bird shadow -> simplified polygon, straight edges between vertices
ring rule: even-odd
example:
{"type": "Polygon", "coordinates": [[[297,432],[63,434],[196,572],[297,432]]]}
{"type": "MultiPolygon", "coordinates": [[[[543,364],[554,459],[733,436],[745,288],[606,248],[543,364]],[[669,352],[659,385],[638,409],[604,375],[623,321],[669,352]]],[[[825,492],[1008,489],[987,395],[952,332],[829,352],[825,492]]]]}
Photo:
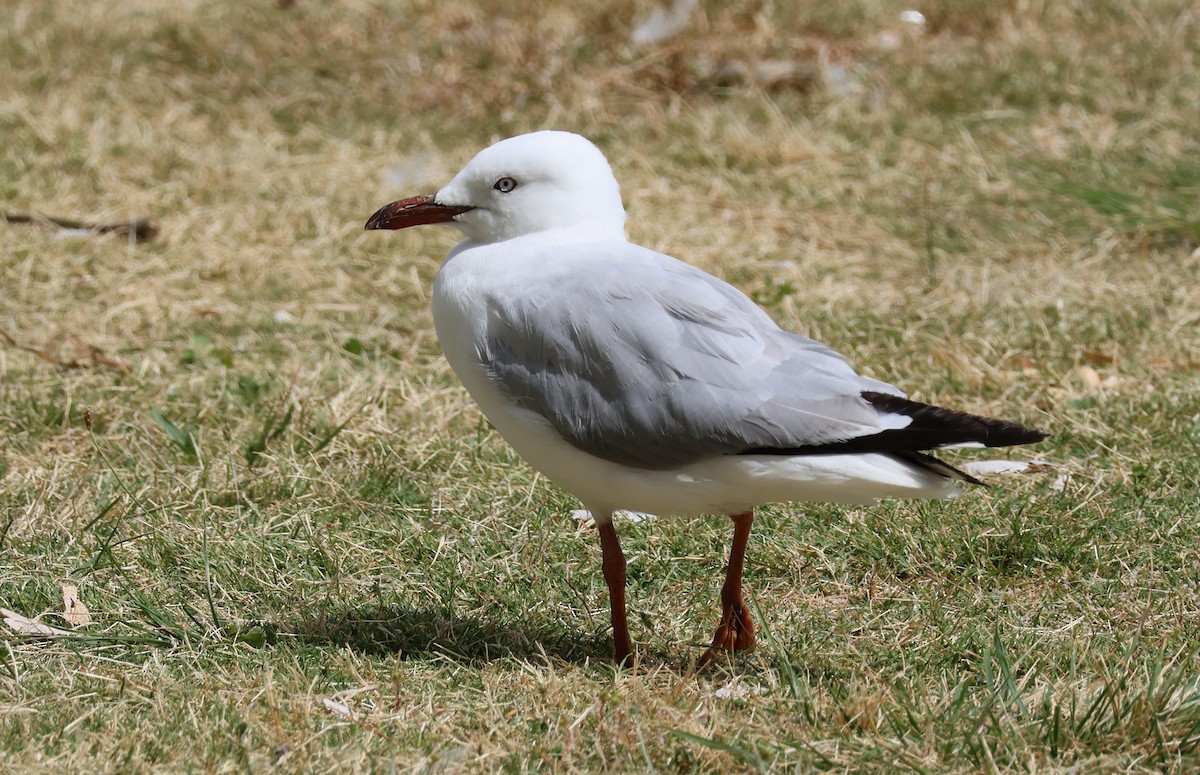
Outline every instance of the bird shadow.
{"type": "MultiPolygon", "coordinates": [[[[611,637],[594,637],[577,630],[454,612],[440,607],[419,608],[373,605],[347,608],[325,607],[277,624],[277,632],[285,632],[310,645],[344,647],[365,655],[377,656],[396,655],[405,660],[447,660],[470,668],[506,659],[537,663],[554,662],[571,665],[616,668],[611,637]]],[[[689,675],[706,684],[721,684],[736,676],[744,677],[766,671],[780,672],[782,656],[771,650],[760,650],[751,655],[719,660],[702,669],[695,662],[705,644],[692,642],[690,654],[681,654],[678,646],[642,644],[635,673],[660,672],[689,675]]]]}
{"type": "Polygon", "coordinates": [[[471,665],[483,664],[505,658],[542,661],[548,658],[568,662],[611,661],[612,647],[610,640],[590,638],[577,632],[550,628],[531,622],[513,622],[480,615],[466,615],[440,608],[414,608],[398,606],[366,606],[341,609],[328,608],[294,620],[279,628],[312,645],[334,645],[373,655],[397,654],[406,659],[440,657],[471,665]]]}

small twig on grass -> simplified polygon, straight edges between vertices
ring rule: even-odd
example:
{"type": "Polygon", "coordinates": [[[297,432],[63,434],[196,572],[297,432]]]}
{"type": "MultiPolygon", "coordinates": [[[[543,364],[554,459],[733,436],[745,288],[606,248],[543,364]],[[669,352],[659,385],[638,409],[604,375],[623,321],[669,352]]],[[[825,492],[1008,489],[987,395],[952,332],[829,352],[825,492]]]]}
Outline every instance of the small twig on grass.
{"type": "Polygon", "coordinates": [[[62,364],[60,360],[44,351],[31,345],[22,344],[17,341],[4,329],[0,329],[0,338],[7,342],[11,347],[31,353],[44,359],[61,366],[62,364]]]}
{"type": "Polygon", "coordinates": [[[78,230],[106,234],[114,234],[124,236],[132,236],[135,242],[144,242],[154,240],[159,234],[158,224],[152,219],[147,218],[105,223],[92,223],[65,218],[35,214],[0,212],[0,220],[9,223],[47,224],[70,230],[78,230]]]}
{"type": "Polygon", "coordinates": [[[68,368],[82,366],[84,360],[89,360],[93,363],[119,369],[126,372],[132,372],[132,367],[128,362],[118,357],[108,355],[95,346],[84,343],[71,333],[67,337],[74,347],[76,356],[67,366],[68,368]]]}
{"type": "Polygon", "coordinates": [[[72,369],[85,367],[88,362],[121,370],[127,372],[133,371],[131,365],[123,359],[108,355],[97,347],[84,343],[71,333],[65,337],[73,345],[75,357],[67,359],[62,358],[48,346],[42,347],[21,343],[5,330],[0,328],[0,339],[12,347],[32,354],[62,369],[72,369]]]}

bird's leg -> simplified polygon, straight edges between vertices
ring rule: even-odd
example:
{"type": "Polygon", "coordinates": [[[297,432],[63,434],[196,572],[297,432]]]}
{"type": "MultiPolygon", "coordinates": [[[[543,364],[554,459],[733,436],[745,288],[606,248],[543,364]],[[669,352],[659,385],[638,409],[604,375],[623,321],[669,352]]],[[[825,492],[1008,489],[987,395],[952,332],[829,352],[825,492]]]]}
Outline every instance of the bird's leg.
{"type": "Polygon", "coordinates": [[[727,652],[751,650],[755,644],[755,633],[753,623],[742,594],[742,577],[745,551],[753,519],[753,510],[730,516],[734,524],[733,542],[725,581],[721,591],[722,617],[710,647],[698,661],[701,666],[727,652]]]}
{"type": "Polygon", "coordinates": [[[625,594],[626,576],[626,562],[610,515],[595,514],[601,542],[603,575],[608,587],[614,640],[614,655],[618,663],[629,667],[633,666],[632,648],[628,629],[625,594]]]}

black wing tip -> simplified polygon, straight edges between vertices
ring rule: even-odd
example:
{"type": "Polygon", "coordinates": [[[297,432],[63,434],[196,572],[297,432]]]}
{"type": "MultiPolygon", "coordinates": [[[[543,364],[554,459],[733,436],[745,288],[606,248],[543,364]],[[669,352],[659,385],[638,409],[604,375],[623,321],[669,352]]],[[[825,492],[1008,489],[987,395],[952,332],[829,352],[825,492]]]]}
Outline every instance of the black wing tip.
{"type": "Polygon", "coordinates": [[[975,415],[915,401],[895,395],[865,390],[861,396],[878,410],[906,416],[913,420],[909,427],[895,431],[900,436],[924,436],[923,443],[910,449],[932,449],[959,444],[977,443],[989,447],[1016,446],[1040,442],[1048,438],[1049,434],[1014,422],[975,415]]]}
{"type": "Polygon", "coordinates": [[[1021,432],[1021,440],[1015,443],[1016,445],[1037,443],[1046,440],[1050,435],[1049,433],[1036,429],[1029,428],[1015,423],[1009,423],[1021,432]]]}
{"type": "Polygon", "coordinates": [[[979,441],[988,447],[1016,446],[1041,442],[1049,437],[1048,433],[1009,421],[997,420],[989,418],[980,418],[987,421],[987,436],[979,441]]]}
{"type": "MultiPolygon", "coordinates": [[[[988,447],[1004,447],[1037,443],[1049,437],[1047,433],[1009,421],[989,418],[914,401],[900,396],[872,391],[863,391],[861,396],[879,411],[908,417],[912,420],[906,428],[884,430],[871,435],[804,446],[779,448],[761,447],[750,448],[737,454],[809,455],[850,453],[914,453],[965,445],[982,445],[988,447]]],[[[982,485],[978,480],[954,469],[959,476],[951,476],[982,485]]]]}

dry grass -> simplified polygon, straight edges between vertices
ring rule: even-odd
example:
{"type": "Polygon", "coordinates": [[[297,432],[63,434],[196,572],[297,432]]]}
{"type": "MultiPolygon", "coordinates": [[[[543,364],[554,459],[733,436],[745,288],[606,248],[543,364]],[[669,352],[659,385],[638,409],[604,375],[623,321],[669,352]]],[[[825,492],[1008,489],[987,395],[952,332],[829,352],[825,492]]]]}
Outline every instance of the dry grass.
{"type": "Polygon", "coordinates": [[[1185,771],[1196,767],[1200,727],[1200,530],[1196,522],[1200,377],[1200,66],[1193,4],[1161,0],[929,2],[921,30],[899,22],[900,2],[701,4],[680,36],[646,49],[628,42],[652,2],[545,3],[529,11],[502,2],[161,2],[62,4],[17,0],[0,8],[0,189],[4,210],[108,221],[153,216],[162,235],[149,243],[0,223],[0,605],[60,625],[60,582],[75,582],[95,621],[78,640],[0,640],[0,769],[135,771],[752,770],[756,769],[1185,771]],[[500,137],[551,125],[591,135],[608,152],[623,186],[633,238],[730,278],[787,325],[820,338],[919,396],[1027,421],[1055,434],[1033,453],[1071,472],[1064,492],[1034,476],[950,504],[886,504],[870,509],[777,507],[763,511],[751,550],[748,586],[770,635],[757,654],[697,676],[688,669],[711,619],[727,529],[719,520],[622,526],[645,673],[612,669],[596,538],[566,516],[576,504],[525,468],[486,426],[441,359],[429,320],[427,287],[454,235],[434,229],[387,237],[360,231],[366,216],[391,198],[435,189],[477,149],[500,137]]]}

